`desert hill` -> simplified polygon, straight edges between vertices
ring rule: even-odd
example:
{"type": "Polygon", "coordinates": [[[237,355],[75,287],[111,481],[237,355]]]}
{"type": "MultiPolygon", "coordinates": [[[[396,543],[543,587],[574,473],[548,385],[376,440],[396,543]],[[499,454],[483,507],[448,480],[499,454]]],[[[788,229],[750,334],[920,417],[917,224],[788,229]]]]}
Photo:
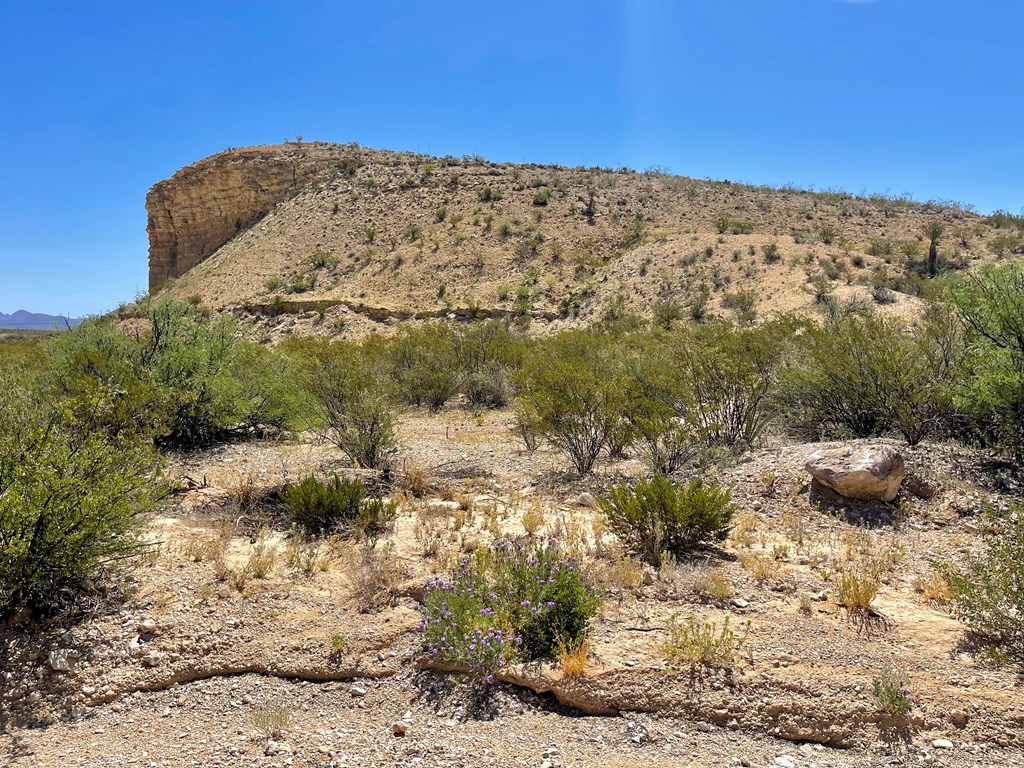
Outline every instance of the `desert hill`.
{"type": "Polygon", "coordinates": [[[650,315],[657,302],[676,303],[683,310],[751,319],[789,311],[808,312],[826,295],[878,303],[882,312],[914,313],[928,247],[923,227],[937,220],[946,226],[938,248],[941,269],[962,269],[1021,248],[998,224],[956,203],[919,203],[903,198],[750,186],[731,182],[698,180],[659,172],[494,163],[478,158],[441,158],[326,143],[285,144],[229,150],[197,162],[154,186],[148,196],[151,287],[179,297],[199,297],[207,306],[268,316],[293,315],[358,333],[392,317],[529,315],[552,328],[626,312],[650,315]]]}

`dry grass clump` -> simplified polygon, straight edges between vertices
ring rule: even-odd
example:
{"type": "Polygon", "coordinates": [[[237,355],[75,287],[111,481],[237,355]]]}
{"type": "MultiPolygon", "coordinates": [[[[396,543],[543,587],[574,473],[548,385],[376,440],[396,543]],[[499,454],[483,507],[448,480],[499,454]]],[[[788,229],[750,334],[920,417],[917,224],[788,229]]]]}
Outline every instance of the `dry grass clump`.
{"type": "Polygon", "coordinates": [[[940,572],[932,570],[925,576],[919,576],[915,579],[914,586],[915,590],[920,593],[924,601],[945,604],[949,602],[952,596],[952,592],[944,576],[940,572]]]}
{"type": "Polygon", "coordinates": [[[589,651],[589,641],[584,637],[568,645],[561,639],[557,640],[559,650],[558,655],[563,674],[568,677],[575,678],[581,676],[585,668],[589,651]]]}
{"type": "Polygon", "coordinates": [[[533,502],[524,512],[521,519],[524,529],[528,535],[535,536],[547,522],[542,502],[537,498],[533,502]]]}
{"type": "Polygon", "coordinates": [[[395,553],[393,545],[389,543],[386,547],[379,549],[364,545],[347,547],[346,556],[341,560],[343,570],[347,578],[354,598],[359,608],[364,612],[380,607],[393,605],[400,586],[405,578],[405,572],[401,560],[395,553]]]}
{"type": "Polygon", "coordinates": [[[284,551],[283,560],[288,567],[307,576],[312,576],[317,573],[329,571],[331,562],[331,556],[327,547],[314,540],[309,540],[298,536],[293,538],[284,551]]]}
{"type": "Polygon", "coordinates": [[[291,709],[284,703],[277,701],[268,701],[258,705],[253,709],[251,717],[254,727],[267,738],[273,738],[279,736],[288,729],[291,723],[291,709]]]}
{"type": "Polygon", "coordinates": [[[726,617],[720,629],[714,622],[702,620],[692,615],[684,623],[677,612],[669,618],[666,628],[670,636],[663,646],[663,651],[669,664],[723,668],[730,668],[734,666],[739,653],[746,641],[746,631],[740,636],[729,625],[729,617],[726,617]]]}
{"type": "Polygon", "coordinates": [[[180,545],[180,553],[189,562],[214,562],[222,558],[231,537],[231,524],[224,522],[215,531],[201,532],[194,532],[187,535],[180,545]]]}
{"type": "Polygon", "coordinates": [[[714,603],[723,603],[733,597],[735,593],[734,587],[731,577],[718,568],[713,568],[696,575],[693,586],[693,591],[697,594],[714,603]]]}
{"type": "Polygon", "coordinates": [[[845,607],[849,612],[864,612],[868,611],[881,586],[881,574],[877,569],[869,565],[849,569],[840,573],[836,579],[835,586],[835,598],[837,603],[845,607]]]}
{"type": "Polygon", "coordinates": [[[734,518],[732,529],[730,533],[730,539],[734,548],[750,548],[755,544],[757,539],[755,535],[759,524],[758,516],[748,513],[739,515],[734,518]]]}

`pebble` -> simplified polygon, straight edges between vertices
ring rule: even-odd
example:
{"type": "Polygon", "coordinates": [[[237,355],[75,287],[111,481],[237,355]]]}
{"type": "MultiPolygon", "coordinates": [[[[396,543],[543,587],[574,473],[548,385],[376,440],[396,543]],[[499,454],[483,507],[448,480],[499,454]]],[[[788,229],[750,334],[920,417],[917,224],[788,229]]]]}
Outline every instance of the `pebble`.
{"type": "Polygon", "coordinates": [[[350,691],[353,696],[362,697],[367,694],[367,689],[362,687],[353,685],[350,689],[350,691]]]}
{"type": "Polygon", "coordinates": [[[936,739],[931,742],[933,748],[940,749],[954,749],[954,744],[950,740],[944,739],[936,739]]]}
{"type": "Polygon", "coordinates": [[[745,608],[749,606],[749,602],[744,599],[740,598],[735,598],[731,601],[733,605],[738,608],[745,608]]]}
{"type": "Polygon", "coordinates": [[[409,727],[407,723],[401,720],[397,720],[392,725],[392,732],[396,737],[401,737],[406,735],[409,727]]]}
{"type": "Polygon", "coordinates": [[[793,760],[786,756],[778,756],[774,759],[773,764],[779,768],[796,768],[796,764],[793,760]]]}
{"type": "Polygon", "coordinates": [[[592,493],[587,492],[583,492],[579,494],[578,500],[580,505],[592,508],[596,507],[596,500],[592,493]]]}

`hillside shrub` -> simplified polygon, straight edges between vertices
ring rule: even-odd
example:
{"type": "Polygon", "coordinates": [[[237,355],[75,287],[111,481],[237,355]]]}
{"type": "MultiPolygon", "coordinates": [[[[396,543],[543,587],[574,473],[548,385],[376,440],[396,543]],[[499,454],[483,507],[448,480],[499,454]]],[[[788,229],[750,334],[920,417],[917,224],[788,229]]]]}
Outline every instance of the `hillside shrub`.
{"type": "Polygon", "coordinates": [[[397,509],[397,503],[392,500],[368,498],[366,486],[358,479],[346,479],[335,475],[325,483],[311,476],[294,485],[286,485],[280,495],[290,522],[312,535],[323,535],[333,533],[363,536],[372,539],[392,527],[397,509]]]}
{"type": "Polygon", "coordinates": [[[562,556],[554,543],[539,544],[526,540],[500,540],[490,548],[465,558],[448,578],[438,577],[430,583],[423,601],[423,648],[432,660],[469,665],[471,672],[489,677],[506,665],[518,660],[531,661],[557,653],[560,643],[572,647],[583,641],[599,603],[597,595],[587,583],[580,565],[572,558],[562,556]]]}
{"type": "Polygon", "coordinates": [[[1018,661],[1024,661],[1024,505],[1019,504],[1008,511],[1000,513],[989,510],[990,533],[986,536],[986,548],[982,554],[970,557],[961,565],[944,564],[937,566],[949,586],[954,610],[973,632],[1018,661]]]}
{"type": "Polygon", "coordinates": [[[78,418],[79,413],[95,419],[109,406],[108,398],[97,397],[86,402],[49,404],[0,371],[0,618],[39,619],[80,604],[80,597],[119,566],[141,552],[144,546],[138,536],[143,518],[163,493],[158,478],[158,462],[151,448],[138,435],[128,432],[112,437],[91,428],[90,421],[78,418]]]}
{"type": "Polygon", "coordinates": [[[632,488],[627,484],[612,485],[607,497],[598,499],[599,507],[606,517],[610,528],[631,551],[648,563],[659,566],[666,552],[678,557],[688,556],[700,548],[725,540],[735,511],[730,491],[713,484],[705,484],[699,481],[681,485],[662,475],[656,475],[650,480],[642,479],[632,488]]]}

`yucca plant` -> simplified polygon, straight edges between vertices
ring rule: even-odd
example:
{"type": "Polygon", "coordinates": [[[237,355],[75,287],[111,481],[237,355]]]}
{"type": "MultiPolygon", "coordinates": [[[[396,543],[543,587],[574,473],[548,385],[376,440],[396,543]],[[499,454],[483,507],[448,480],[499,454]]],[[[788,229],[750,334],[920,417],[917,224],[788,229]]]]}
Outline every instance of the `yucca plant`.
{"type": "Polygon", "coordinates": [[[943,222],[936,220],[932,220],[924,226],[922,231],[924,235],[929,241],[929,248],[927,268],[930,276],[933,277],[937,274],[937,244],[945,232],[946,226],[943,222]]]}

